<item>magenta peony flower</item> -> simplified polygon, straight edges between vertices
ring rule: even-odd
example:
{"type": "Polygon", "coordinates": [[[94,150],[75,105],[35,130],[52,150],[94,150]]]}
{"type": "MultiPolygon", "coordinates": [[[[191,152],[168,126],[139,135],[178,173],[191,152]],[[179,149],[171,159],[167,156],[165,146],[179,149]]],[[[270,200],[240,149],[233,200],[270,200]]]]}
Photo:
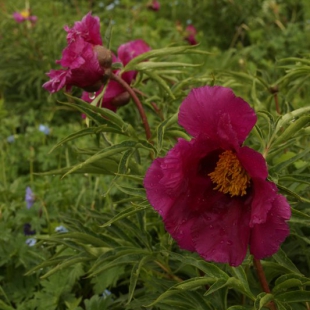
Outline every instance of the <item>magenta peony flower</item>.
{"type": "Polygon", "coordinates": [[[255,113],[244,100],[235,96],[231,89],[218,86],[213,87],[205,86],[191,91],[180,107],[179,122],[193,137],[189,142],[180,138],[177,143],[164,158],[157,158],[147,171],[144,182],[148,200],[163,218],[166,229],[183,249],[196,252],[206,260],[229,264],[234,267],[240,265],[244,259],[249,245],[250,252],[257,260],[275,254],[289,233],[287,221],[291,214],[290,207],[285,197],[278,194],[276,185],[266,180],[268,174],[266,162],[262,155],[249,147],[242,145],[257,119],[255,113]]]}
{"type": "Polygon", "coordinates": [[[197,32],[196,28],[192,25],[188,25],[186,28],[186,35],[185,40],[191,45],[195,45],[199,42],[197,42],[195,37],[197,33],[197,32]]]}
{"type": "MultiPolygon", "coordinates": [[[[110,79],[106,88],[103,99],[102,103],[102,107],[107,108],[111,110],[116,111],[117,107],[125,104],[129,102],[129,95],[127,91],[118,83],[110,79]]],[[[134,58],[150,50],[152,50],[145,41],[140,39],[128,42],[119,46],[118,51],[118,58],[112,55],[113,63],[117,62],[121,62],[125,66],[134,58]]],[[[138,71],[130,71],[122,74],[122,78],[129,84],[134,81],[137,75],[138,71]]],[[[87,102],[91,102],[94,98],[87,92],[83,92],[82,99],[87,102]]],[[[100,90],[95,93],[95,97],[100,94],[104,86],[102,86],[100,90]]],[[[118,74],[121,70],[117,70],[113,73],[118,74]]]]}
{"type": "Polygon", "coordinates": [[[47,82],[42,86],[51,93],[53,93],[58,91],[65,86],[68,91],[73,85],[91,91],[97,91],[103,83],[102,80],[106,70],[111,64],[111,53],[102,46],[102,41],[100,35],[100,26],[98,17],[93,17],[89,12],[80,22],[76,22],[72,28],[66,26],[68,46],[63,50],[61,60],[55,61],[66,69],[52,70],[46,74],[50,77],[50,81],[47,82]]]}
{"type": "Polygon", "coordinates": [[[148,3],[148,7],[147,5],[148,9],[155,11],[158,11],[160,8],[160,2],[156,0],[152,0],[152,1],[149,5],[148,3]]]}
{"type": "Polygon", "coordinates": [[[13,13],[13,17],[17,23],[21,23],[27,20],[28,20],[32,23],[35,23],[37,20],[37,16],[31,15],[29,10],[24,10],[20,12],[15,12],[13,13]]]}

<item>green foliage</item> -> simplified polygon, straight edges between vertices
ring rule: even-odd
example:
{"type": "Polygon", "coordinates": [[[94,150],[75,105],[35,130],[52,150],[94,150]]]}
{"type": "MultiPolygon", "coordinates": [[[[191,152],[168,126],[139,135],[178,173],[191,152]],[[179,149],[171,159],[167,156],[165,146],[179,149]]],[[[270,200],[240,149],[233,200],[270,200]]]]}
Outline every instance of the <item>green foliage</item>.
{"type": "Polygon", "coordinates": [[[219,310],[268,309],[271,301],[280,309],[309,309],[310,255],[309,136],[310,132],[309,83],[309,27],[310,7],[308,1],[240,1],[160,1],[161,8],[157,13],[146,9],[147,1],[51,1],[43,3],[27,0],[1,2],[0,37],[0,142],[0,229],[0,309],[87,309],[133,309],[202,309],[219,310]],[[268,164],[269,179],[275,182],[292,206],[291,233],[278,252],[262,263],[271,292],[262,292],[250,254],[239,268],[206,262],[196,254],[181,250],[165,231],[161,218],[148,203],[143,186],[144,173],[154,158],[164,156],[180,137],[190,139],[177,122],[178,108],[190,89],[207,84],[228,86],[250,103],[257,112],[259,120],[245,143],[265,155],[268,164]],[[115,53],[119,44],[138,38],[146,40],[153,50],[134,59],[120,70],[126,71],[137,70],[139,74],[133,86],[137,90],[150,124],[152,139],[146,139],[140,116],[132,102],[115,112],[97,107],[101,95],[91,105],[80,99],[81,90],[74,88],[72,94],[57,93],[51,96],[41,87],[47,80],[45,73],[54,67],[66,43],[63,25],[71,25],[89,11],[100,17],[105,41],[115,53]],[[28,6],[39,19],[33,26],[30,22],[16,24],[11,14],[28,6]],[[189,18],[197,29],[200,46],[189,46],[184,39],[186,22],[189,18]],[[31,186],[35,196],[33,207],[27,209],[24,199],[26,186],[31,186]],[[35,235],[24,236],[24,224],[30,224],[35,235]],[[49,134],[39,131],[40,123],[49,127],[49,134]],[[28,246],[28,238],[35,238],[36,246],[28,246]],[[86,121],[81,120],[80,113],[88,115],[86,121]],[[63,225],[68,232],[56,232],[63,225]]]}

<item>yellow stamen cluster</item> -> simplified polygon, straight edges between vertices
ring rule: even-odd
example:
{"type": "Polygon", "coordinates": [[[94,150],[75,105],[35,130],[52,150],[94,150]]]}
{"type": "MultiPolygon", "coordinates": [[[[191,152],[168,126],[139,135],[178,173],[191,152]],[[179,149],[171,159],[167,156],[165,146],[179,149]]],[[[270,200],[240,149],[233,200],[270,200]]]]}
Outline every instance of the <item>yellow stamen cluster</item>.
{"type": "Polygon", "coordinates": [[[29,10],[22,10],[20,13],[22,17],[27,18],[30,16],[29,10]]]}
{"type": "Polygon", "coordinates": [[[211,178],[212,182],[216,184],[214,190],[218,190],[226,194],[228,193],[232,196],[242,196],[246,194],[246,190],[250,183],[250,177],[243,167],[235,154],[231,150],[227,150],[220,154],[219,159],[216,165],[215,169],[212,173],[208,174],[211,178]]]}

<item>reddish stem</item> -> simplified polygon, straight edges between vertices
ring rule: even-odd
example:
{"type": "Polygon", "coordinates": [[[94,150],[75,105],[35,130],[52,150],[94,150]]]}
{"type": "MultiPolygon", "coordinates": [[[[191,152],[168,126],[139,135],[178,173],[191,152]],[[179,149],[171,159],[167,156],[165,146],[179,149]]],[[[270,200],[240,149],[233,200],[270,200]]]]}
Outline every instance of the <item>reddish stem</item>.
{"type": "MultiPolygon", "coordinates": [[[[160,120],[164,120],[164,117],[162,112],[158,106],[155,104],[157,103],[151,102],[151,104],[153,107],[155,111],[159,116],[162,119],[160,120]]],[[[132,89],[138,94],[142,96],[146,97],[148,96],[139,90],[135,88],[132,89]]]]}
{"type": "MultiPolygon", "coordinates": [[[[254,258],[253,260],[257,273],[260,283],[264,292],[269,293],[271,293],[266,277],[261,263],[260,260],[254,258]]],[[[276,306],[274,302],[270,302],[268,306],[271,310],[277,310],[276,306]]]]}
{"type": "Polygon", "coordinates": [[[150,141],[151,139],[151,133],[149,125],[145,112],[141,103],[139,99],[133,90],[120,76],[116,75],[113,73],[112,72],[110,77],[113,81],[114,80],[124,87],[128,92],[132,98],[139,112],[141,119],[143,123],[146,135],[147,140],[150,141]]]}

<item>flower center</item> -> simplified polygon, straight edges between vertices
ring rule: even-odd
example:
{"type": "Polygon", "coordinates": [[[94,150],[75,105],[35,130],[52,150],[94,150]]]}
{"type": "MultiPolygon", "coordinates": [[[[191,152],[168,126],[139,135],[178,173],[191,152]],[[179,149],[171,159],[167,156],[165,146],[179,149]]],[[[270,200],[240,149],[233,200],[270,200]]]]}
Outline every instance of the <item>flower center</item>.
{"type": "Polygon", "coordinates": [[[29,16],[30,15],[28,10],[22,10],[20,13],[23,18],[28,18],[29,16]]]}
{"type": "Polygon", "coordinates": [[[231,197],[236,196],[242,196],[246,194],[246,190],[250,183],[250,177],[246,171],[242,166],[236,155],[230,150],[227,150],[220,154],[214,171],[208,174],[211,178],[212,182],[216,184],[214,190],[218,190],[226,194],[229,193],[231,197]]]}

